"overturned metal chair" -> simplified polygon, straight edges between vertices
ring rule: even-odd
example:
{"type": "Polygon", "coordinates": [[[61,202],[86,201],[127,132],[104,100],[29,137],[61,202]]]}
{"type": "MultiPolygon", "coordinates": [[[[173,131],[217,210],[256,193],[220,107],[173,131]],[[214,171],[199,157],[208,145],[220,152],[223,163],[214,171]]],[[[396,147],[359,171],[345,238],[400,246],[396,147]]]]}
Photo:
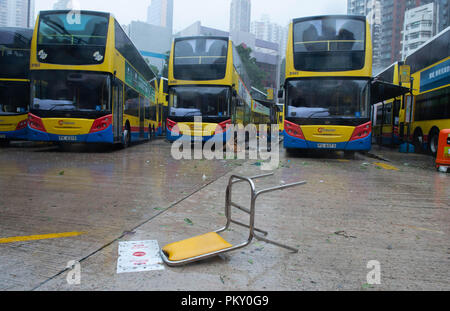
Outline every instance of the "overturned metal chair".
{"type": "Polygon", "coordinates": [[[162,248],[160,252],[162,258],[165,263],[170,266],[178,266],[209,258],[227,252],[233,251],[244,247],[250,244],[253,238],[284,248],[296,253],[298,249],[276,242],[270,240],[255,233],[257,232],[262,233],[265,237],[269,233],[255,227],[255,207],[257,198],[261,195],[270,192],[306,184],[305,181],[289,184],[279,186],[256,191],[253,180],[264,177],[272,176],[273,173],[251,177],[245,177],[234,175],[230,177],[226,191],[225,215],[227,219],[225,227],[213,232],[169,244],[162,248]],[[222,238],[219,234],[229,228],[232,223],[249,229],[249,235],[247,240],[234,246],[222,238]],[[248,182],[251,189],[251,198],[250,209],[244,207],[232,201],[232,191],[233,185],[242,182],[248,182]],[[231,212],[231,207],[234,207],[250,215],[250,221],[249,225],[240,222],[232,219],[231,212]]]}

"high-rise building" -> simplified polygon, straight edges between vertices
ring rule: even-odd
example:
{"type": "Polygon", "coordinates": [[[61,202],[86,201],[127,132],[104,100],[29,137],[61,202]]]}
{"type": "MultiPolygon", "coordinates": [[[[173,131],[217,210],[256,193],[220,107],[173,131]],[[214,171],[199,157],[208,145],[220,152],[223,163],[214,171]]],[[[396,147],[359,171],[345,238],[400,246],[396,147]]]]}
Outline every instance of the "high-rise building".
{"type": "Polygon", "coordinates": [[[372,0],[347,0],[347,13],[351,15],[362,15],[367,16],[369,12],[371,9],[371,4],[372,0]]]}
{"type": "Polygon", "coordinates": [[[132,21],[129,25],[123,28],[144,58],[151,65],[156,66],[161,74],[166,60],[166,53],[170,51],[172,40],[172,33],[171,29],[167,27],[163,27],[139,21],[132,21]]]}
{"type": "Polygon", "coordinates": [[[437,3],[430,3],[406,11],[405,15],[403,32],[402,51],[402,59],[404,59],[416,50],[423,44],[437,34],[438,30],[438,20],[437,3]]]}
{"type": "Polygon", "coordinates": [[[151,4],[148,8],[147,15],[147,23],[153,25],[161,27],[168,28],[172,34],[173,28],[173,18],[174,4],[173,0],[152,0],[151,4]]]}
{"type": "Polygon", "coordinates": [[[438,22],[438,32],[440,32],[450,26],[450,1],[448,0],[437,0],[438,22]]]}
{"type": "Polygon", "coordinates": [[[381,0],[348,0],[347,7],[347,13],[353,15],[361,15],[366,16],[371,28],[372,43],[373,53],[373,62],[374,72],[377,72],[383,69],[383,66],[381,62],[381,48],[380,44],[381,38],[381,0]]]}
{"type": "Polygon", "coordinates": [[[288,36],[288,26],[284,27],[270,21],[269,15],[263,15],[259,21],[251,21],[251,33],[255,35],[256,39],[258,39],[275,43],[278,43],[280,48],[280,54],[281,56],[285,55],[288,36]]]}
{"type": "Polygon", "coordinates": [[[381,0],[381,24],[382,22],[381,35],[382,63],[386,67],[393,63],[402,59],[402,51],[403,33],[405,21],[405,15],[406,11],[424,5],[431,3],[435,3],[437,23],[437,30],[440,31],[446,28],[450,24],[449,15],[449,0],[381,0]]]}
{"type": "Polygon", "coordinates": [[[34,28],[34,18],[35,4],[34,0],[0,0],[0,27],[17,27],[34,28]]]}
{"type": "Polygon", "coordinates": [[[232,0],[231,4],[230,17],[230,32],[235,32],[235,31],[248,33],[250,32],[251,16],[251,0],[232,0]]]}

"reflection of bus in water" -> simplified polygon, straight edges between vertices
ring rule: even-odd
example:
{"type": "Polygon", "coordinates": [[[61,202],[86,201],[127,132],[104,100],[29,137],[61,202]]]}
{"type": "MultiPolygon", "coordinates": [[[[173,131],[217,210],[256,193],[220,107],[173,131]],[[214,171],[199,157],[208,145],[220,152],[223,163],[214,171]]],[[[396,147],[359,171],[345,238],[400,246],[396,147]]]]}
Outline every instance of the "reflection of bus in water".
{"type": "Polygon", "coordinates": [[[370,81],[372,73],[372,51],[370,29],[365,17],[341,15],[343,16],[323,16],[294,19],[290,26],[286,59],[285,102],[284,145],[285,149],[323,149],[342,150],[352,153],[357,150],[370,150],[372,126],[370,120],[370,81]]]}
{"type": "Polygon", "coordinates": [[[149,139],[150,129],[156,125],[156,113],[152,113],[152,108],[156,108],[156,89],[148,82],[155,78],[154,74],[115,18],[108,13],[80,11],[80,23],[72,23],[66,19],[68,11],[41,11],[37,19],[31,49],[31,101],[28,130],[30,140],[39,141],[98,143],[119,143],[126,147],[133,141],[149,139]]]}
{"type": "Polygon", "coordinates": [[[6,27],[0,27],[0,142],[8,142],[11,140],[21,140],[27,138],[27,123],[29,99],[30,92],[29,85],[29,64],[31,40],[33,33],[33,29],[6,27]]]}

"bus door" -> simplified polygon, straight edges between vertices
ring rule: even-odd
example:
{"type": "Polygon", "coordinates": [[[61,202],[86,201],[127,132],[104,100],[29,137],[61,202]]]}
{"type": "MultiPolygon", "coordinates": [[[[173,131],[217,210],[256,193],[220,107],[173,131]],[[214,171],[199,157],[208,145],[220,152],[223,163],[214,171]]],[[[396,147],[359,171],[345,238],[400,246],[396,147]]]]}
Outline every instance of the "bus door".
{"type": "Polygon", "coordinates": [[[121,83],[119,83],[113,86],[113,130],[114,140],[116,141],[120,141],[122,140],[123,132],[123,89],[121,83]]]}
{"type": "Polygon", "coordinates": [[[406,141],[410,141],[409,140],[411,133],[412,112],[413,107],[412,106],[413,97],[410,95],[405,95],[403,114],[400,119],[400,122],[404,121],[403,122],[403,124],[401,123],[401,137],[406,141]]]}

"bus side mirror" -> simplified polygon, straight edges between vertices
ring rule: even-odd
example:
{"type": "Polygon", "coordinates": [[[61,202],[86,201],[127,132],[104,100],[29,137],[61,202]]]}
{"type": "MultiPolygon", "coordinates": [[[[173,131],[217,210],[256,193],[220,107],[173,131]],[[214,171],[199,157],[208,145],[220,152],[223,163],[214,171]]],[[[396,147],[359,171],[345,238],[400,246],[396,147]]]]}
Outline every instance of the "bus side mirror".
{"type": "Polygon", "coordinates": [[[283,90],[278,90],[278,97],[279,99],[283,98],[284,92],[283,90]]]}
{"type": "Polygon", "coordinates": [[[237,97],[237,95],[238,95],[236,90],[234,88],[232,94],[233,97],[237,97]]]}

